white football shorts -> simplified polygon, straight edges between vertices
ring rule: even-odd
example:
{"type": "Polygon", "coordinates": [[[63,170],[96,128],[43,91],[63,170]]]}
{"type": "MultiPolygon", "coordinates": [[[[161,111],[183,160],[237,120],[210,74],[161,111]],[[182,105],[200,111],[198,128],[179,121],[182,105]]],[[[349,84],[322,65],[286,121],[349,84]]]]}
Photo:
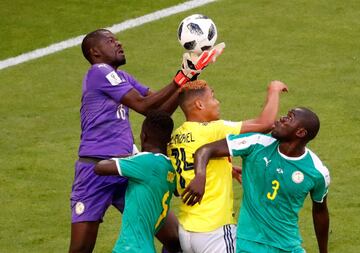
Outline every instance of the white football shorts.
{"type": "Polygon", "coordinates": [[[236,237],[236,224],[231,224],[225,225],[213,231],[207,232],[194,232],[186,231],[179,223],[179,238],[183,253],[235,253],[236,237]]]}

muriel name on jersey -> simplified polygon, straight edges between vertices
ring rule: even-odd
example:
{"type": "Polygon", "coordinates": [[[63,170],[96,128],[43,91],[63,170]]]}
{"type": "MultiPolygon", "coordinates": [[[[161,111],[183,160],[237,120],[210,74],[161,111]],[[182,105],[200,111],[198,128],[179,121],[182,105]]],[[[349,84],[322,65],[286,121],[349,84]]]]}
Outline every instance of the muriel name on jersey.
{"type": "Polygon", "coordinates": [[[186,143],[195,142],[195,141],[192,136],[192,132],[187,132],[189,133],[176,134],[172,136],[171,140],[171,144],[175,144],[184,143],[184,142],[186,143]]]}

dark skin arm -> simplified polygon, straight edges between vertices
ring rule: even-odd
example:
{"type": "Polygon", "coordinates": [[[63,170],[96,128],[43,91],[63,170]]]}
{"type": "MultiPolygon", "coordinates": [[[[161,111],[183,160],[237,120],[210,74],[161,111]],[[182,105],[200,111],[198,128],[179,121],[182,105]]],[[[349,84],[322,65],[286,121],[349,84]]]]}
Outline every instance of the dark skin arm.
{"type": "Polygon", "coordinates": [[[329,223],[329,215],[327,205],[326,197],[325,197],[322,203],[320,203],[313,201],[312,212],[314,228],[318,244],[319,249],[319,253],[328,253],[328,245],[329,223]]]}
{"type": "Polygon", "coordinates": [[[237,180],[241,185],[242,183],[242,167],[233,165],[232,168],[232,175],[233,179],[237,180]]]}
{"type": "Polygon", "coordinates": [[[95,167],[95,173],[98,175],[104,176],[113,175],[119,175],[118,168],[117,170],[116,162],[113,160],[103,160],[99,162],[98,162],[95,167]]]}
{"type": "Polygon", "coordinates": [[[215,157],[225,157],[230,155],[229,152],[226,139],[224,139],[208,144],[204,145],[195,152],[194,167],[196,176],[194,178],[189,184],[184,191],[182,195],[183,202],[189,205],[193,206],[198,202],[200,203],[204,194],[205,190],[206,176],[206,168],[210,158],[215,157]]]}
{"type": "Polygon", "coordinates": [[[165,103],[161,104],[159,108],[156,108],[162,111],[166,111],[167,112],[171,115],[174,113],[178,106],[178,100],[179,90],[178,90],[168,99],[167,99],[165,103]]]}
{"type": "Polygon", "coordinates": [[[268,85],[266,101],[263,109],[259,116],[256,118],[243,121],[240,133],[255,132],[267,133],[271,130],[276,119],[279,107],[280,99],[280,94],[283,92],[287,92],[288,90],[287,86],[283,82],[274,80],[268,85]]]}
{"type": "Polygon", "coordinates": [[[156,109],[161,109],[169,113],[173,113],[177,106],[177,101],[178,87],[179,87],[176,83],[172,81],[169,85],[165,86],[164,88],[157,92],[149,92],[148,96],[143,96],[138,92],[134,89],[131,90],[126,94],[122,97],[121,103],[141,114],[146,115],[149,110],[156,109]]]}

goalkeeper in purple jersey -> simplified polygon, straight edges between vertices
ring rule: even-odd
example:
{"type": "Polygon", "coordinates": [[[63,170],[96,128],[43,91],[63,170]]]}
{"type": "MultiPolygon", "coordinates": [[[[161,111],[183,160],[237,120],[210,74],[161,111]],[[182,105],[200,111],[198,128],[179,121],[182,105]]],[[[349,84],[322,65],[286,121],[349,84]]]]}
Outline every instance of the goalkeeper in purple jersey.
{"type": "MultiPolygon", "coordinates": [[[[71,228],[71,239],[69,252],[92,252],[95,245],[99,226],[108,207],[113,205],[122,212],[124,205],[124,199],[127,183],[127,179],[123,177],[113,176],[100,177],[94,173],[95,164],[102,159],[128,156],[134,153],[134,142],[129,117],[129,108],[144,115],[151,109],[160,109],[172,114],[177,106],[177,100],[178,88],[197,75],[210,63],[215,61],[216,57],[222,53],[223,48],[214,48],[190,59],[190,55],[185,52],[181,70],[176,75],[170,84],[157,92],[153,92],[147,87],[139,83],[129,74],[117,68],[126,63],[124,51],[121,44],[112,32],[104,29],[99,29],[86,35],[82,43],[82,53],[91,65],[83,80],[81,106],[81,139],[79,149],[79,157],[75,165],[75,174],[71,196],[72,223],[71,228]]],[[[176,253],[180,248],[178,241],[177,219],[171,212],[162,229],[158,232],[157,237],[167,249],[176,253]]]]}

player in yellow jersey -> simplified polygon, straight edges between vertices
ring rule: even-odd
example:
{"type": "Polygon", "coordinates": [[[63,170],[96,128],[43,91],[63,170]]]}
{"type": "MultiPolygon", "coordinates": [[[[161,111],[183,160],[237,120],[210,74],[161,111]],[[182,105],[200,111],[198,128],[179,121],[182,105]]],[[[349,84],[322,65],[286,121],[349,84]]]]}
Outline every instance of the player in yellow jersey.
{"type": "MultiPolygon", "coordinates": [[[[186,121],[177,129],[173,133],[168,148],[168,154],[177,174],[177,190],[180,195],[194,177],[193,163],[194,159],[193,155],[198,148],[205,144],[224,138],[229,134],[236,134],[250,132],[270,132],[278,112],[280,93],[287,90],[287,86],[279,81],[272,81],[268,86],[268,92],[266,102],[262,112],[257,118],[238,122],[220,120],[219,101],[214,97],[214,93],[204,80],[197,80],[184,85],[179,96],[179,104],[185,115],[186,121]]],[[[205,193],[200,203],[190,207],[184,203],[180,204],[179,219],[179,237],[183,253],[235,252],[236,223],[234,218],[233,203],[232,174],[232,165],[228,158],[211,159],[207,167],[205,193]]]]}

